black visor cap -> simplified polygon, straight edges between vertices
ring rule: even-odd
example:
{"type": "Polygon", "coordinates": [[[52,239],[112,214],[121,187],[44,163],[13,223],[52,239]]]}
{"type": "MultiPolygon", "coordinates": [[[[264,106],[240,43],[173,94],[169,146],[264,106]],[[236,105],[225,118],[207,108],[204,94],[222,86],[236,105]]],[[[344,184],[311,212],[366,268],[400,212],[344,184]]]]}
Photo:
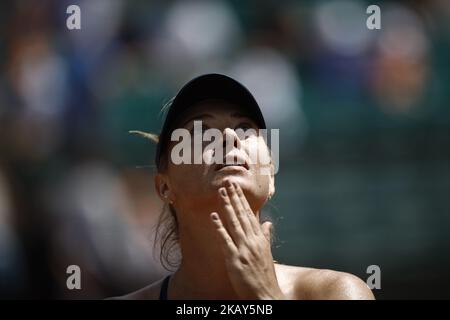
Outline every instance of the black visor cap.
{"type": "Polygon", "coordinates": [[[215,73],[213,74],[207,74],[196,77],[183,86],[170,105],[166,115],[157,146],[155,158],[155,162],[158,169],[160,169],[160,163],[161,157],[167,147],[170,140],[170,135],[180,121],[180,116],[185,113],[188,108],[206,100],[213,99],[221,100],[238,106],[253,119],[260,129],[266,129],[265,121],[259,106],[255,99],[248,89],[236,80],[224,75],[215,73]]]}

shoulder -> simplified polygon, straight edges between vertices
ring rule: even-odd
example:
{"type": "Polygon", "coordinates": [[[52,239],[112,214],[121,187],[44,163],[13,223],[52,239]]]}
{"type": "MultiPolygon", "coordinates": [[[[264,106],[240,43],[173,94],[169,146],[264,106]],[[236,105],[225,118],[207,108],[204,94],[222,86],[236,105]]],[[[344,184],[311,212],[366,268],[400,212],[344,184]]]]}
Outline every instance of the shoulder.
{"type": "Polygon", "coordinates": [[[369,288],[366,283],[356,276],[348,273],[325,269],[317,269],[275,264],[278,279],[281,287],[287,296],[293,299],[330,300],[370,300],[374,299],[373,293],[369,288]]]}
{"type": "Polygon", "coordinates": [[[106,299],[109,300],[158,300],[159,298],[161,287],[164,280],[164,278],[161,279],[145,287],[131,293],[121,296],[113,297],[106,299]]]}

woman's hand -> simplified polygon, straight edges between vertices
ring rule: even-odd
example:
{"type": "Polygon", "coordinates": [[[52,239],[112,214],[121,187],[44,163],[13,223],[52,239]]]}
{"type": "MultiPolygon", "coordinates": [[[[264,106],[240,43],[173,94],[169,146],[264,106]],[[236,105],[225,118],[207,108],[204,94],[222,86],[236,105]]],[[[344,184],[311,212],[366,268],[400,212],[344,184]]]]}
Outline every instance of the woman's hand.
{"type": "Polygon", "coordinates": [[[262,225],[258,222],[248,203],[242,190],[239,185],[228,181],[225,187],[219,189],[219,196],[223,204],[222,208],[219,212],[220,216],[214,211],[211,215],[212,222],[216,229],[217,233],[217,237],[224,255],[230,281],[233,287],[240,298],[249,300],[258,299],[285,299],[277,281],[271,250],[270,238],[272,225],[270,222],[266,222],[262,225]]]}

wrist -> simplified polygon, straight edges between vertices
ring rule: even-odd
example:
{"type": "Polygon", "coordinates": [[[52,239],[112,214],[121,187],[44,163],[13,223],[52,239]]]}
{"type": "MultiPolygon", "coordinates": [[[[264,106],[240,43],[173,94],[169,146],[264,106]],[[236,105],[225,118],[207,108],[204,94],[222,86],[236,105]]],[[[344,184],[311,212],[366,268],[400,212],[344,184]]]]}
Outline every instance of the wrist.
{"type": "Polygon", "coordinates": [[[261,296],[257,299],[262,300],[287,300],[287,298],[280,289],[279,289],[262,296],[261,296]]]}

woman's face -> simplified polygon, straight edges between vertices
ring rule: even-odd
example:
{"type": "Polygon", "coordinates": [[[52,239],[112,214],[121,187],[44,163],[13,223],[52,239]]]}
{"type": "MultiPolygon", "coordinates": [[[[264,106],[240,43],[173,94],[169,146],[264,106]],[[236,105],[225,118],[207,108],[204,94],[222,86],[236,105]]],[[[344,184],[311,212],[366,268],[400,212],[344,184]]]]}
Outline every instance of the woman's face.
{"type": "MultiPolygon", "coordinates": [[[[172,148],[180,142],[173,142],[169,143],[167,170],[163,173],[159,173],[155,183],[163,201],[170,199],[177,212],[187,209],[191,211],[201,211],[195,209],[206,209],[217,210],[218,199],[217,192],[227,179],[238,183],[242,188],[254,212],[258,212],[274,191],[273,175],[266,172],[272,165],[263,164],[259,161],[252,160],[250,156],[258,152],[268,154],[269,150],[263,137],[258,134],[258,127],[252,119],[241,112],[239,107],[231,104],[219,101],[207,101],[190,108],[178,127],[188,129],[191,133],[191,164],[174,164],[171,155],[172,148]],[[218,129],[222,134],[223,140],[229,142],[228,149],[223,145],[223,160],[222,164],[213,163],[209,164],[204,161],[200,164],[193,164],[194,121],[202,121],[202,130],[199,139],[205,130],[213,128],[218,129]],[[257,133],[239,137],[235,133],[237,129],[254,129],[257,133]],[[224,166],[225,160],[227,164],[234,159],[239,159],[241,164],[224,166]]],[[[202,143],[202,153],[203,159],[210,159],[216,154],[214,150],[206,148],[211,142],[207,141],[202,143]]]]}

